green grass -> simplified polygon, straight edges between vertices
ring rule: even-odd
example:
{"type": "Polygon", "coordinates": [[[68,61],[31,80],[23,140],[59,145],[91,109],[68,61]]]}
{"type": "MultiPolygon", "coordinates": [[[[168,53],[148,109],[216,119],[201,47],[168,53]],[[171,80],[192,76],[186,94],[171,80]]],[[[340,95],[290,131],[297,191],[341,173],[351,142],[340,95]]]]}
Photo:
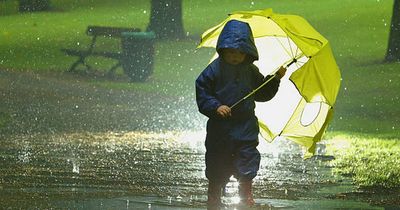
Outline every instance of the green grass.
{"type": "Polygon", "coordinates": [[[11,121],[11,117],[8,113],[2,112],[0,110],[0,129],[6,126],[8,122],[9,123],[11,121]]]}
{"type": "MultiPolygon", "coordinates": [[[[331,135],[338,132],[356,136],[350,139],[351,147],[345,150],[350,154],[357,153],[353,161],[359,161],[352,169],[350,164],[352,160],[352,155],[340,154],[336,162],[337,168],[350,171],[355,176],[355,180],[362,185],[385,185],[379,172],[371,177],[366,175],[368,167],[377,166],[376,170],[391,171],[391,168],[380,168],[379,164],[374,164],[374,160],[388,158],[388,164],[395,164],[394,159],[399,157],[393,154],[392,146],[398,153],[398,144],[394,144],[400,134],[400,112],[398,91],[400,87],[400,63],[383,63],[386,49],[393,1],[359,0],[327,0],[318,3],[314,0],[295,1],[291,0],[278,0],[262,1],[240,0],[233,4],[231,0],[183,0],[184,26],[189,38],[178,42],[170,41],[157,41],[156,49],[154,73],[147,83],[131,83],[116,81],[92,80],[91,83],[102,87],[118,89],[133,89],[148,92],[161,92],[173,96],[193,97],[194,90],[193,81],[207,63],[213,51],[212,49],[195,49],[201,33],[210,27],[220,22],[230,12],[238,10],[247,10],[273,8],[275,12],[302,15],[323,35],[329,40],[342,74],[342,83],[335,109],[335,116],[328,130],[331,135]],[[370,158],[371,161],[363,162],[364,158],[370,158]]],[[[65,71],[76,58],[65,56],[59,49],[70,48],[85,49],[92,39],[85,34],[86,26],[97,25],[146,28],[150,14],[150,1],[128,0],[82,0],[78,1],[60,0],[52,0],[53,11],[47,12],[17,14],[14,0],[0,1],[0,69],[12,69],[18,71],[29,71],[40,72],[53,71],[60,72],[65,71]]],[[[89,60],[95,68],[104,71],[110,67],[114,61],[99,59],[89,60]]],[[[98,47],[117,50],[120,42],[114,40],[104,40],[98,47]]]]}
{"type": "MultiPolygon", "coordinates": [[[[64,71],[76,59],[71,57],[67,57],[59,50],[62,48],[77,48],[85,49],[91,41],[91,37],[88,37],[85,33],[87,25],[97,25],[145,28],[147,23],[148,15],[142,11],[149,7],[149,3],[144,2],[138,1],[131,5],[122,0],[120,4],[115,3],[116,1],[99,1],[97,4],[92,1],[80,1],[80,5],[74,5],[77,3],[65,3],[70,1],[53,1],[55,9],[51,12],[45,12],[18,14],[0,17],[1,26],[0,33],[1,40],[0,45],[1,54],[0,61],[0,66],[6,68],[39,71],[64,71]],[[59,8],[65,4],[65,8],[59,8]]],[[[118,48],[118,42],[107,41],[99,47],[110,48],[118,48]]],[[[105,65],[98,68],[105,68],[105,65]]]]}
{"type": "Polygon", "coordinates": [[[350,136],[347,134],[337,135],[329,141],[328,146],[331,152],[336,156],[332,163],[335,172],[346,175],[351,175],[355,183],[362,187],[367,188],[371,187],[398,188],[400,185],[400,142],[396,139],[380,139],[365,135],[361,136],[350,136]]]}

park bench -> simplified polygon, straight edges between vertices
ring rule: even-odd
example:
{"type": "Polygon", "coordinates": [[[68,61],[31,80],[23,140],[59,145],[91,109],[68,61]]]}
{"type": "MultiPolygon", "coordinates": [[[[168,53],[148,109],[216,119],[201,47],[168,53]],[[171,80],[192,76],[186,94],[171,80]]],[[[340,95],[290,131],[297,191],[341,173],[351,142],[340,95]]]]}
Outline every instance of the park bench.
{"type": "Polygon", "coordinates": [[[121,51],[109,52],[111,51],[104,51],[95,50],[96,40],[97,42],[98,37],[110,38],[114,38],[121,39],[122,37],[122,33],[127,32],[140,32],[140,29],[136,28],[111,27],[110,27],[98,26],[88,26],[86,33],[88,36],[92,36],[91,42],[88,48],[80,50],[76,49],[60,49],[69,56],[77,56],[78,60],[72,64],[68,71],[71,72],[75,71],[79,64],[84,65],[89,71],[93,68],[85,60],[90,56],[97,56],[114,59],[118,61],[115,65],[111,67],[108,73],[110,76],[113,75],[116,69],[121,66],[121,62],[123,55],[121,51]]]}

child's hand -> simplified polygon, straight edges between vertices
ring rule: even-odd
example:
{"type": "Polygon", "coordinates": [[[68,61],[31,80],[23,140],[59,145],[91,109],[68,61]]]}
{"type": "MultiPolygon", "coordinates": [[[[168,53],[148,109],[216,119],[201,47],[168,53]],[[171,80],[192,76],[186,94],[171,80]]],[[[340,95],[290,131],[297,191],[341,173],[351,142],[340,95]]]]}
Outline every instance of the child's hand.
{"type": "Polygon", "coordinates": [[[280,68],[276,73],[277,76],[280,80],[285,74],[287,69],[285,67],[281,66],[280,68]]]}
{"type": "Polygon", "coordinates": [[[224,118],[226,117],[230,117],[231,115],[231,108],[225,105],[222,105],[218,107],[217,110],[217,114],[220,116],[224,118]]]}

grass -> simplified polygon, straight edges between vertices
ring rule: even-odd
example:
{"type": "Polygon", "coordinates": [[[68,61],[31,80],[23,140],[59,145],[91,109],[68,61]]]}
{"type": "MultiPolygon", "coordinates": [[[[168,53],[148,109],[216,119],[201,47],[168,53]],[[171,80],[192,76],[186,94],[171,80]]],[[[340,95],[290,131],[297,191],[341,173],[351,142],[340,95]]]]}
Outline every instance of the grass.
{"type": "Polygon", "coordinates": [[[386,188],[398,188],[400,185],[400,142],[396,139],[381,139],[365,135],[361,136],[350,136],[347,134],[340,134],[332,138],[328,143],[328,147],[333,154],[335,154],[336,159],[331,162],[334,167],[334,171],[341,174],[352,176],[353,180],[360,186],[364,188],[376,187],[378,186],[386,188]]]}
{"type": "Polygon", "coordinates": [[[8,124],[11,119],[10,115],[9,114],[4,112],[0,112],[0,129],[6,126],[7,122],[8,124]]]}
{"type": "MultiPolygon", "coordinates": [[[[347,148],[345,153],[338,153],[335,165],[345,173],[351,173],[360,185],[394,186],[399,184],[395,181],[385,185],[382,176],[378,173],[369,178],[367,168],[377,166],[376,171],[394,172],[389,168],[379,168],[384,158],[388,158],[387,164],[396,164],[394,152],[398,150],[400,120],[399,95],[400,63],[382,63],[385,56],[393,1],[353,0],[343,0],[339,3],[335,0],[328,0],[317,4],[312,0],[297,1],[289,0],[256,1],[240,0],[233,4],[228,0],[210,0],[206,1],[186,0],[183,3],[183,20],[188,39],[177,42],[171,41],[157,41],[154,72],[149,82],[143,83],[131,83],[116,81],[106,81],[92,80],[91,83],[102,87],[118,89],[133,89],[150,92],[162,92],[168,95],[176,96],[193,97],[193,81],[207,63],[213,51],[212,49],[195,49],[201,33],[225,18],[228,13],[237,10],[252,10],[272,7],[276,12],[302,15],[323,35],[329,40],[342,74],[342,84],[337,101],[335,117],[328,130],[331,135],[339,132],[354,136],[344,138],[350,142],[351,147],[347,148]],[[351,166],[353,154],[358,154],[353,159],[358,163],[351,166]]],[[[147,28],[150,12],[150,1],[126,0],[83,0],[79,1],[59,0],[52,0],[53,11],[47,12],[17,14],[15,0],[0,1],[0,69],[41,72],[51,71],[64,72],[76,58],[68,57],[61,52],[60,48],[72,48],[83,49],[89,45],[91,38],[84,33],[88,25],[99,25],[147,28]]],[[[107,70],[115,61],[98,59],[89,60],[96,69],[107,70]]],[[[117,40],[104,40],[99,47],[116,50],[120,47],[117,40]]],[[[334,141],[343,136],[338,134],[334,141]]]]}

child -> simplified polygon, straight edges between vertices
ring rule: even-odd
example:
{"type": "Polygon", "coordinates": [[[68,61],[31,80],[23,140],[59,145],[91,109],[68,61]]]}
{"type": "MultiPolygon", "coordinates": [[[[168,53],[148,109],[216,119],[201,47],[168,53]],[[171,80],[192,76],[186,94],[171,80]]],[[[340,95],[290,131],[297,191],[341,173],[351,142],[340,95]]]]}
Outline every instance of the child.
{"type": "Polygon", "coordinates": [[[266,79],[252,62],[259,59],[250,26],[246,23],[235,20],[228,21],[219,36],[216,49],[220,56],[206,67],[196,80],[196,98],[199,111],[208,117],[207,128],[207,134],[205,142],[206,150],[206,176],[209,182],[207,206],[211,209],[218,209],[221,204],[221,190],[226,184],[232,174],[239,182],[239,192],[241,203],[250,206],[254,204],[252,193],[252,180],[256,175],[259,168],[260,154],[257,149],[259,128],[257,119],[254,110],[256,101],[267,101],[274,97],[279,87],[280,78],[284,76],[286,69],[281,67],[275,78],[252,96],[243,101],[232,109],[229,107],[263,83],[266,79]]]}

